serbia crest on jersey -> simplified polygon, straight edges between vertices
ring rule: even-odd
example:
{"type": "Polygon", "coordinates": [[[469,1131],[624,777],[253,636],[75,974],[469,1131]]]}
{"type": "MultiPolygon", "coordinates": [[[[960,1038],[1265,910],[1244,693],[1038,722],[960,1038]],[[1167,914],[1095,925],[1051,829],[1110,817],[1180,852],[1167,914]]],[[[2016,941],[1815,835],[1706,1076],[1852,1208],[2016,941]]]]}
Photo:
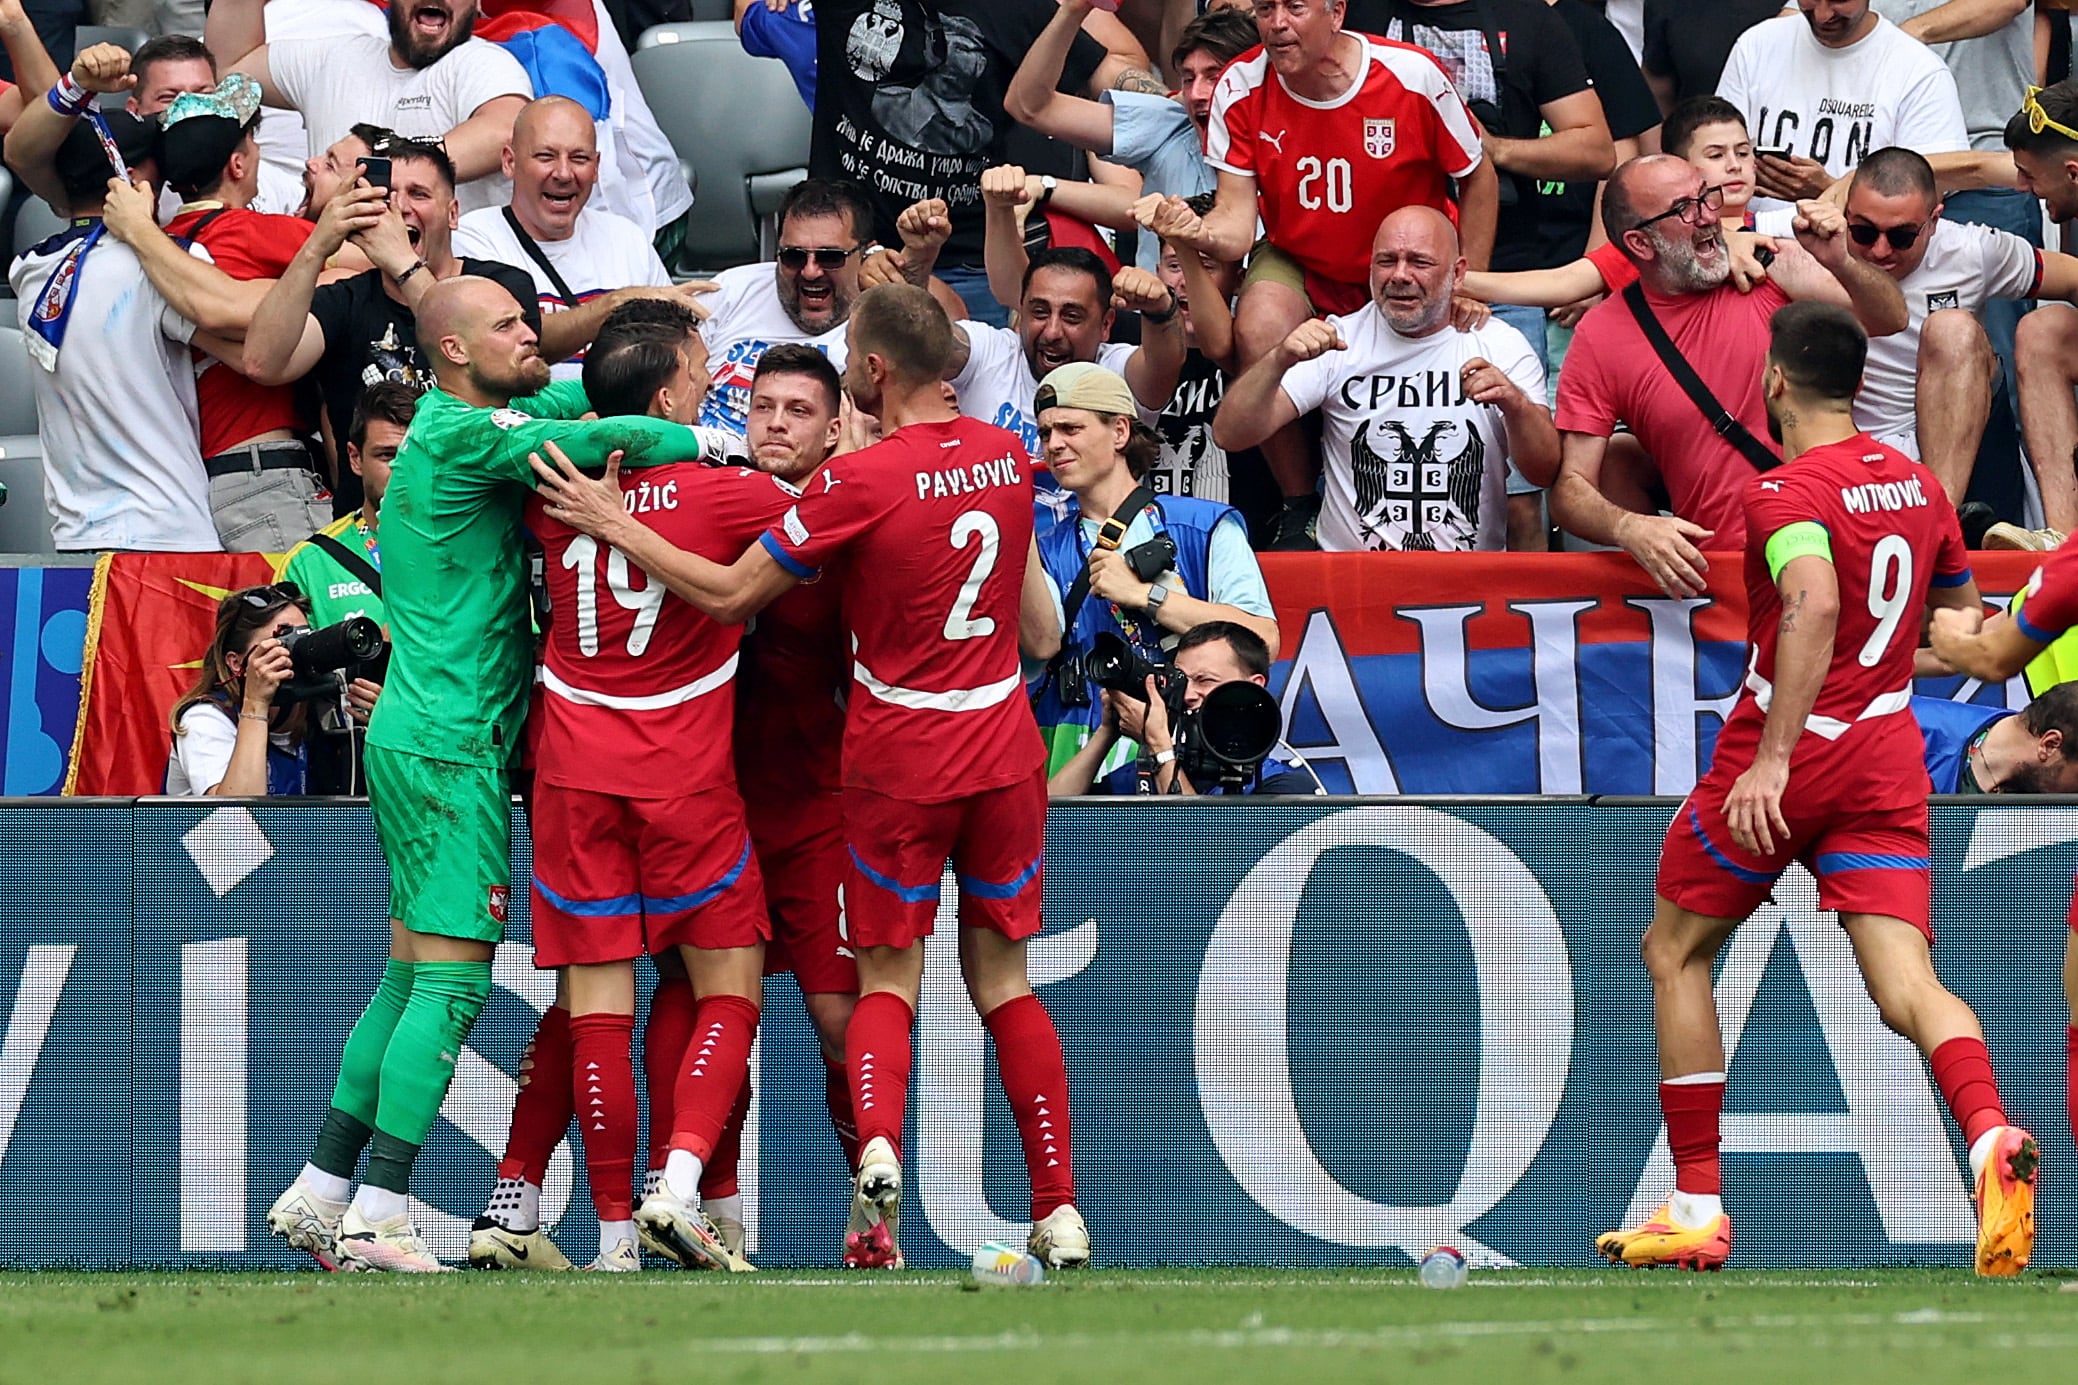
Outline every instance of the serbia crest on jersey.
{"type": "MultiPolygon", "coordinates": [[[[676,797],[732,783],[733,687],[742,627],[720,624],[678,598],[619,552],[549,517],[538,496],[528,499],[527,523],[544,547],[552,616],[540,678],[543,691],[533,737],[535,773],[542,782],[633,798],[676,797]]],[[[793,493],[769,475],[741,468],[679,463],[620,473],[628,511],[678,547],[724,564],[734,562],[793,501],[793,493]]]]}
{"type": "Polygon", "coordinates": [[[906,426],[873,447],[835,459],[804,486],[802,497],[762,540],[778,562],[799,577],[811,576],[841,554],[846,560],[843,610],[854,641],[843,760],[844,784],[912,802],[941,802],[1024,781],[1044,763],[1044,750],[1024,692],[1018,647],[1019,605],[1034,520],[1031,468],[1021,439],[1003,429],[962,417],[906,426]]]}
{"type": "Polygon", "coordinates": [[[1839,590],[1839,612],[1830,667],[1792,758],[1792,766],[1815,760],[1834,763],[1834,747],[1849,752],[1842,771],[1870,784],[1870,807],[1886,806],[1885,787],[1922,798],[1927,790],[1921,738],[1909,710],[1914,655],[1929,586],[1960,586],[1972,576],[1955,511],[1932,472],[1895,449],[1862,434],[1812,450],[1748,483],[1745,499],[1748,524],[1744,572],[1748,589],[1751,654],[1746,690],[1720,740],[1720,753],[1750,754],[1772,697],[1783,603],[1764,552],[1771,537],[1793,523],[1813,522],[1826,528],[1839,590]]]}

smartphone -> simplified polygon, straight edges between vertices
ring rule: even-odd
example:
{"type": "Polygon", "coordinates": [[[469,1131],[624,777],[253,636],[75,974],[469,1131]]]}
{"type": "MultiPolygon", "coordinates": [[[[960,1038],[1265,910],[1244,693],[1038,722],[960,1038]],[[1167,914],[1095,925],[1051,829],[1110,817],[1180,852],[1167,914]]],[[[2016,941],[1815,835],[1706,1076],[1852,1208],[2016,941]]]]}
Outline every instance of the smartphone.
{"type": "Polygon", "coordinates": [[[363,170],[361,177],[365,179],[371,187],[387,189],[391,186],[391,177],[392,163],[390,158],[370,156],[360,160],[363,170]]]}
{"type": "Polygon", "coordinates": [[[1793,150],[1789,146],[1769,147],[1756,145],[1753,151],[1756,157],[1771,157],[1783,160],[1788,160],[1795,157],[1793,150]]]}

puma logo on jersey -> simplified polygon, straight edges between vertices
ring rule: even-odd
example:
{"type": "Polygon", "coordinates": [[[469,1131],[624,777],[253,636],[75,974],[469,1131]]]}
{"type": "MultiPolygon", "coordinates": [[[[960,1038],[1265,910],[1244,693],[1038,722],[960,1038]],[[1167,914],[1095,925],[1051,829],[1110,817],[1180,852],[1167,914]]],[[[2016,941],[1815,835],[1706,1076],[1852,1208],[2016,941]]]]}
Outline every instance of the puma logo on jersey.
{"type": "Polygon", "coordinates": [[[1271,145],[1281,155],[1285,152],[1282,147],[1282,142],[1289,130],[1280,130],[1274,137],[1266,131],[1258,130],[1258,137],[1262,142],[1271,145]]]}
{"type": "Polygon", "coordinates": [[[1783,489],[1783,483],[1779,480],[1765,480],[1760,483],[1760,490],[1780,493],[1783,489]]]}

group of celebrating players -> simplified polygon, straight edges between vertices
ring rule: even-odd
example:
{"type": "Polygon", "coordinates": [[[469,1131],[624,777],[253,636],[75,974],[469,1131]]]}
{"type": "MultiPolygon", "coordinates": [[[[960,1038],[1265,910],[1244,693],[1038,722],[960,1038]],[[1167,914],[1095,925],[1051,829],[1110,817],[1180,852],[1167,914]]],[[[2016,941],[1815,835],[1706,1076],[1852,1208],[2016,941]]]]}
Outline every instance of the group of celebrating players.
{"type": "Polygon", "coordinates": [[[500,1182],[469,1246],[477,1265],[566,1267],[537,1210],[548,1157],[576,1114],[601,1230],[594,1270],[638,1270],[642,1246],[690,1268],[746,1270],[734,1166],[765,971],[794,970],[825,1048],[831,1118],[857,1176],[843,1260],[856,1267],[900,1266],[901,1140],[923,957],[948,859],[959,882],[962,972],[991,1036],[1032,1175],[1032,1251],[1056,1269],[1087,1263],[1089,1236],[1075,1205],[1065,1065],[1055,1028],[1025,977],[1025,940],[1039,930],[1045,757],[1022,685],[1019,616],[1034,518],[1030,463],[1017,436],[958,414],[940,383],[954,345],[950,321],[925,289],[892,284],[861,295],[851,316],[846,379],[814,348],[772,348],[752,383],[747,440],[693,425],[705,388],[682,306],[639,302],[618,309],[587,353],[582,381],[554,384],[510,296],[495,283],[466,277],[436,285],[418,312],[418,337],[438,383],[419,405],[383,506],[392,671],[367,736],[369,794],[392,880],[392,960],[343,1051],[338,1082],[310,1161],[268,1214],[271,1228],[330,1268],[442,1270],[410,1220],[407,1181],[489,984],[489,963],[507,916],[509,752],[529,723],[535,962],[559,969],[558,997],[530,1043],[500,1182]],[[631,1048],[637,957],[659,962],[644,1044],[652,1136],[641,1198],[632,1197],[637,1115],[631,1048]],[[551,609],[532,716],[526,696],[536,676],[521,526],[541,542],[551,609]],[[840,453],[859,426],[843,396],[883,431],[879,444],[840,453]],[[736,743],[757,746],[757,772],[736,776],[736,743]]]}

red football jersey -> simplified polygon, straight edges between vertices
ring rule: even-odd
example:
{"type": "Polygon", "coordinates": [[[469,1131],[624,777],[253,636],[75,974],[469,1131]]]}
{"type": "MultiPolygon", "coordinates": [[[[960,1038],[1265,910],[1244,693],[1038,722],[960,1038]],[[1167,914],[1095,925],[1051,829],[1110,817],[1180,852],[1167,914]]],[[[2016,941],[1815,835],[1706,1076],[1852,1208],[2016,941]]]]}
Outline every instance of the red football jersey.
{"type": "Polygon", "coordinates": [[[1256,178],[1260,217],[1269,241],[1316,275],[1345,284],[1366,283],[1377,229],[1387,214],[1409,204],[1428,205],[1456,217],[1449,179],[1467,176],[1484,158],[1478,125],[1435,57],[1422,48],[1357,33],[1367,50],[1363,77],[1342,96],[1326,104],[1301,100],[1287,90],[1259,46],[1226,67],[1215,90],[1206,136],[1207,160],[1214,168],[1256,178]]]}
{"type": "MultiPolygon", "coordinates": [[[[632,798],[674,797],[732,784],[733,689],[741,627],[720,624],[678,598],[621,554],[549,517],[538,496],[528,499],[527,523],[544,547],[546,581],[553,611],[541,675],[543,694],[533,736],[535,771],[538,781],[632,798]]],[[[793,494],[767,475],[745,469],[680,463],[621,473],[629,511],[679,548],[730,564],[793,502],[793,494]]]]}
{"type": "Polygon", "coordinates": [[[810,793],[835,791],[839,787],[846,690],[851,676],[841,608],[841,585],[837,569],[828,569],[815,579],[794,587],[758,614],[745,635],[737,679],[737,715],[735,749],[738,782],[746,799],[793,800],[810,793]]]}
{"type": "MultiPolygon", "coordinates": [[[[197,367],[197,388],[202,456],[209,458],[271,430],[284,429],[307,431],[308,423],[295,385],[262,386],[198,349],[193,352],[197,367]]],[[[246,209],[228,209],[213,217],[209,207],[179,213],[165,228],[170,237],[195,239],[206,249],[215,265],[230,277],[241,281],[279,278],[312,232],[313,224],[291,216],[263,214],[246,209]]]]}
{"type": "Polygon", "coordinates": [[[843,784],[912,802],[942,802],[1023,781],[1044,763],[1044,750],[1024,692],[1018,646],[1020,595],[1033,526],[1033,489],[1023,440],[1002,429],[963,417],[906,426],[873,447],[834,459],[763,541],[775,558],[797,576],[810,576],[841,554],[847,559],[843,611],[854,641],[843,756],[843,784]]]}
{"type": "Polygon", "coordinates": [[[2078,544],[2067,544],[2046,557],[2030,576],[2016,621],[2020,630],[2036,643],[2049,644],[2078,623],[2078,544]]]}
{"type": "Polygon", "coordinates": [[[1745,561],[1751,652],[1746,688],[1720,740],[1720,751],[1749,757],[1772,696],[1782,602],[1764,553],[1773,535],[1794,522],[1814,522],[1826,528],[1839,589],[1839,613],[1831,664],[1791,764],[1820,759],[1845,765],[1858,782],[1870,781],[1873,799],[1886,786],[1922,796],[1926,790],[1922,740],[1908,710],[1915,650],[1929,586],[1958,586],[1972,577],[1955,510],[1929,469],[1862,433],[1847,440],[1811,450],[1749,483],[1745,495],[1747,526],[1745,561]],[[1836,748],[1849,758],[1834,761],[1836,748]]]}

